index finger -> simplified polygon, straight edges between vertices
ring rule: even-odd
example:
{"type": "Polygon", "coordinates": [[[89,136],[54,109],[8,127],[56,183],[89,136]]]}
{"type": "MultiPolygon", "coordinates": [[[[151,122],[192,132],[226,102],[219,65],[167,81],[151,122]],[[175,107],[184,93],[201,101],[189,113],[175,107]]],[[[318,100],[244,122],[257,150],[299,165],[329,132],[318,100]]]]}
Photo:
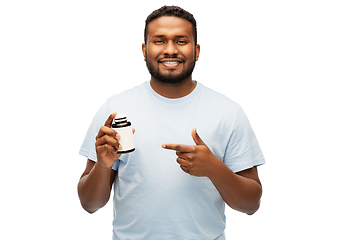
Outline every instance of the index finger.
{"type": "Polygon", "coordinates": [[[192,147],[195,147],[191,145],[177,144],[162,144],[162,148],[170,150],[173,150],[181,152],[194,152],[194,148],[192,147]]]}
{"type": "Polygon", "coordinates": [[[116,117],[117,113],[115,112],[111,114],[106,121],[104,125],[105,126],[111,128],[112,123],[114,118],[116,117]]]}

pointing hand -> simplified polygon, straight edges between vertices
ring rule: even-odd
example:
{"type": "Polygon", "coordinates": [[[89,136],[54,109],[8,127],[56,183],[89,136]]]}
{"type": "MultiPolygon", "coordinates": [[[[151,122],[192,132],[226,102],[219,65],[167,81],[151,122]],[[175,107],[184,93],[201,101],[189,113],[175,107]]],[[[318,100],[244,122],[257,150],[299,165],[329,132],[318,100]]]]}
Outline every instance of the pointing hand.
{"type": "Polygon", "coordinates": [[[191,175],[200,177],[201,176],[205,176],[209,177],[216,173],[216,166],[222,161],[214,155],[208,147],[203,141],[198,134],[196,128],[194,128],[191,133],[195,145],[173,144],[163,144],[162,148],[176,151],[176,155],[178,156],[177,161],[179,164],[181,169],[185,172],[191,175]]]}

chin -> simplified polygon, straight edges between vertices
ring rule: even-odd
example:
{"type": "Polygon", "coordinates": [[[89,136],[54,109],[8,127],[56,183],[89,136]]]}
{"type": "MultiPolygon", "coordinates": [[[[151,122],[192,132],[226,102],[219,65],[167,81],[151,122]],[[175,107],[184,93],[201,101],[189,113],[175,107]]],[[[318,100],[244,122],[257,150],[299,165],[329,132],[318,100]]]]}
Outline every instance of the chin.
{"type": "Polygon", "coordinates": [[[182,83],[188,79],[192,77],[191,76],[195,66],[195,62],[194,65],[188,69],[179,74],[175,74],[171,72],[166,74],[162,74],[159,69],[158,68],[155,72],[151,67],[147,66],[150,74],[151,74],[151,76],[159,82],[164,84],[171,85],[177,85],[182,83]]]}
{"type": "Polygon", "coordinates": [[[188,78],[182,78],[166,77],[157,77],[153,76],[156,80],[164,84],[171,85],[175,85],[180,84],[186,80],[188,78]]]}

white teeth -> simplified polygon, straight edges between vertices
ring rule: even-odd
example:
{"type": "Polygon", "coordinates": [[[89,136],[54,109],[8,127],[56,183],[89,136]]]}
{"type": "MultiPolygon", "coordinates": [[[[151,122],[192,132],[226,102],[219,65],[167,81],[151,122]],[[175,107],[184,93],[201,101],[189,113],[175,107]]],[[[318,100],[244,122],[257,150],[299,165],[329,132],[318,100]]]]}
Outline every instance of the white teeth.
{"type": "Polygon", "coordinates": [[[174,61],[168,62],[170,61],[165,61],[165,63],[170,64],[175,64],[179,62],[174,61]]]}

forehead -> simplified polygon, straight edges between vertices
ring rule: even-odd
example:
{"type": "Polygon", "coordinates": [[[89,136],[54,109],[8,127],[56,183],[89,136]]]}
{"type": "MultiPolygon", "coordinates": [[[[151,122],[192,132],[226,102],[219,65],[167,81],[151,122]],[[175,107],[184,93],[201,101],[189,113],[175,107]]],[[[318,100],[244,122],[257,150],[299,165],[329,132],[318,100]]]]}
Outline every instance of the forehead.
{"type": "Polygon", "coordinates": [[[154,36],[162,35],[166,37],[170,37],[180,35],[186,35],[192,39],[193,39],[192,26],[192,24],[187,20],[177,17],[167,16],[163,16],[165,17],[161,17],[154,20],[148,24],[148,37],[150,38],[154,36]]]}

